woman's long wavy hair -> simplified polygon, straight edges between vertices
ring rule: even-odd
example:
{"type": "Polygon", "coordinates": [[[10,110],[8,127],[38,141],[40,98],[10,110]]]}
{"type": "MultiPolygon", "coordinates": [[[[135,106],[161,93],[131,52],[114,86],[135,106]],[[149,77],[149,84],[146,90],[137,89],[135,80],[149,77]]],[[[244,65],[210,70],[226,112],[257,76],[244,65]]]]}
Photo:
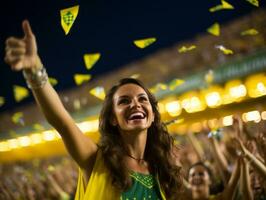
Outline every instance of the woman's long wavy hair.
{"type": "Polygon", "coordinates": [[[148,129],[147,141],[144,155],[144,159],[149,163],[150,169],[152,174],[157,175],[161,186],[167,198],[175,199],[179,196],[182,185],[181,167],[177,166],[174,160],[173,151],[176,147],[174,145],[174,140],[168,133],[165,126],[161,121],[159,112],[157,106],[157,102],[155,98],[143,84],[138,80],[130,78],[123,79],[116,85],[111,88],[106,96],[100,115],[99,124],[99,129],[101,134],[101,138],[99,143],[99,147],[102,152],[102,154],[105,164],[109,170],[114,185],[119,191],[124,191],[130,187],[132,183],[131,179],[129,175],[129,170],[123,161],[127,151],[117,127],[112,125],[111,120],[114,117],[113,112],[113,96],[120,87],[126,84],[135,84],[144,89],[147,94],[153,110],[155,118],[154,121],[148,129]]]}

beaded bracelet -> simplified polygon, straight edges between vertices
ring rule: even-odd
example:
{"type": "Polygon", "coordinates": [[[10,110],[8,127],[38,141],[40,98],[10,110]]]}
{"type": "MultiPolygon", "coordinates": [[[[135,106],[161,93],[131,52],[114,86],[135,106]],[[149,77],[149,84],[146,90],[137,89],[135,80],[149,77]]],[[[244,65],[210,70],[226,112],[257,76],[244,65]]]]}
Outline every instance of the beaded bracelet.
{"type": "Polygon", "coordinates": [[[28,88],[32,89],[36,89],[41,88],[46,84],[48,80],[48,76],[45,68],[43,67],[39,68],[34,70],[36,71],[30,70],[23,70],[23,75],[26,81],[28,88]]]}

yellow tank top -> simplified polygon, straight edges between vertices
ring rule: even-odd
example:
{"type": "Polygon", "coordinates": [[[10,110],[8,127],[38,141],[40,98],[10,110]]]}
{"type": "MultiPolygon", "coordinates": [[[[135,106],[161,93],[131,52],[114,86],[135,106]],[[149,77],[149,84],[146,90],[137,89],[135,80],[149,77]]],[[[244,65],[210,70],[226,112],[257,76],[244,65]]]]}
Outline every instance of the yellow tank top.
{"type": "MultiPolygon", "coordinates": [[[[84,177],[83,173],[81,169],[79,169],[79,174],[77,188],[75,196],[75,200],[108,200],[119,200],[121,195],[121,193],[114,188],[112,184],[111,178],[107,169],[104,165],[104,162],[101,155],[100,151],[98,151],[97,154],[95,163],[89,180],[87,185],[85,184],[84,177]]],[[[159,186],[160,192],[163,200],[166,200],[165,196],[161,189],[159,184],[159,186]]]]}

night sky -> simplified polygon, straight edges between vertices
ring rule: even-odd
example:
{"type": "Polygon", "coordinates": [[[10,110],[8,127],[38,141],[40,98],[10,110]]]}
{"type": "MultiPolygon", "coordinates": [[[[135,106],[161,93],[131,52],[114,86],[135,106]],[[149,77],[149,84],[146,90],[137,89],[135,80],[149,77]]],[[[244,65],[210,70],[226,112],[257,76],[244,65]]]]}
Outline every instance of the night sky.
{"type": "Polygon", "coordinates": [[[213,13],[209,13],[208,9],[221,3],[220,1],[214,0],[208,1],[148,0],[134,0],[129,1],[125,0],[118,0],[114,1],[106,0],[85,0],[87,1],[59,0],[42,1],[34,0],[23,1],[13,0],[9,0],[1,3],[0,50],[0,96],[5,97],[6,103],[0,109],[0,113],[32,101],[32,97],[27,98],[20,103],[16,103],[13,96],[13,85],[17,85],[26,86],[25,82],[22,77],[21,73],[12,72],[7,65],[3,62],[4,54],[4,42],[8,36],[23,37],[21,25],[22,19],[28,19],[36,36],[38,45],[39,53],[45,66],[50,76],[54,77],[60,82],[55,88],[59,91],[69,88],[76,87],[72,76],[76,73],[88,73],[92,75],[92,79],[98,76],[111,71],[135,60],[140,59],[161,49],[173,46],[177,42],[195,37],[197,35],[205,32],[207,28],[216,22],[222,24],[239,17],[245,15],[259,8],[252,5],[245,0],[229,1],[235,8],[234,10],[224,10],[213,13]],[[68,35],[65,35],[60,23],[60,10],[76,5],[80,5],[79,13],[77,18],[68,35]],[[88,71],[85,67],[83,57],[84,53],[96,53],[101,52],[101,58],[92,69],[88,71]],[[157,42],[145,49],[139,49],[133,44],[133,40],[147,37],[157,37],[157,42]]]}

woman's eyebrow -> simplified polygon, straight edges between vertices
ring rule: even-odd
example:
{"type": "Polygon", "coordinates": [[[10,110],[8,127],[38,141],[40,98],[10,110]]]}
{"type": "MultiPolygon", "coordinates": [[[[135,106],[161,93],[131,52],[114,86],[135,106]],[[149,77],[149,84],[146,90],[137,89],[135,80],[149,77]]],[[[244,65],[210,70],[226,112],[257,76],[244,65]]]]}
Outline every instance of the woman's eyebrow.
{"type": "Polygon", "coordinates": [[[139,94],[137,95],[139,96],[149,96],[145,93],[141,93],[139,94]]]}
{"type": "Polygon", "coordinates": [[[119,96],[118,99],[124,98],[128,98],[130,96],[126,95],[121,95],[123,96],[119,96]]]}
{"type": "MultiPolygon", "coordinates": [[[[119,96],[118,99],[123,98],[129,98],[131,96],[129,95],[121,95],[123,96],[119,96]]],[[[138,97],[141,96],[147,96],[147,94],[143,93],[141,93],[137,95],[138,97]]]]}

